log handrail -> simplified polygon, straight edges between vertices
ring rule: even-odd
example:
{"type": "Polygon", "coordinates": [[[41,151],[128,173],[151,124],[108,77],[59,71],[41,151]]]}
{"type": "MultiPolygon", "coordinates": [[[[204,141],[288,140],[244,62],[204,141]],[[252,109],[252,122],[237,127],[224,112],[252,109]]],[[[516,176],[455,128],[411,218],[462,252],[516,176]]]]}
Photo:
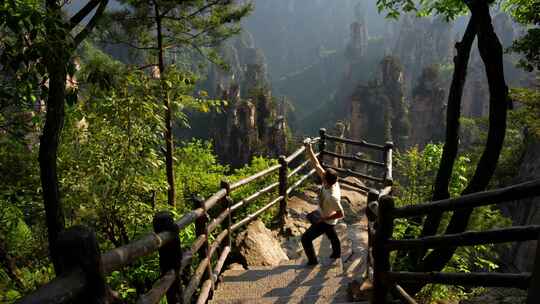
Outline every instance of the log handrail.
{"type": "Polygon", "coordinates": [[[331,151],[323,150],[321,153],[332,157],[351,161],[362,163],[375,166],[384,168],[387,166],[383,163],[363,158],[353,155],[345,155],[332,152],[331,151]]]}
{"type": "Polygon", "coordinates": [[[453,285],[472,286],[499,287],[512,287],[524,289],[528,289],[531,278],[531,273],[457,273],[435,272],[399,272],[389,271],[382,274],[385,280],[389,282],[416,282],[453,285]]]}
{"type": "Polygon", "coordinates": [[[330,168],[338,172],[339,173],[343,173],[352,176],[372,181],[381,183],[385,181],[384,180],[383,178],[376,177],[349,169],[340,168],[324,163],[321,165],[326,168],[330,168]]]}
{"type": "Polygon", "coordinates": [[[336,136],[326,135],[325,139],[328,140],[347,144],[367,148],[383,151],[386,149],[385,146],[372,143],[370,143],[364,140],[358,141],[350,139],[338,137],[336,136]]]}
{"type": "Polygon", "coordinates": [[[530,225],[528,226],[519,226],[478,232],[476,231],[469,231],[461,233],[436,236],[431,236],[414,239],[395,240],[389,239],[384,246],[389,250],[413,249],[421,247],[424,248],[431,248],[478,245],[487,243],[491,244],[511,242],[521,241],[536,240],[540,232],[540,225],[530,225]]]}
{"type": "Polygon", "coordinates": [[[236,182],[232,183],[230,186],[230,190],[234,190],[240,187],[248,184],[253,181],[260,179],[278,170],[281,166],[277,164],[257,173],[253,175],[236,182]]]}
{"type": "Polygon", "coordinates": [[[465,195],[455,198],[441,200],[402,207],[394,209],[391,214],[392,218],[419,216],[417,215],[425,215],[435,211],[441,212],[446,211],[454,211],[460,209],[471,208],[514,201],[529,197],[540,196],[540,179],[525,182],[502,188],[465,195]]]}

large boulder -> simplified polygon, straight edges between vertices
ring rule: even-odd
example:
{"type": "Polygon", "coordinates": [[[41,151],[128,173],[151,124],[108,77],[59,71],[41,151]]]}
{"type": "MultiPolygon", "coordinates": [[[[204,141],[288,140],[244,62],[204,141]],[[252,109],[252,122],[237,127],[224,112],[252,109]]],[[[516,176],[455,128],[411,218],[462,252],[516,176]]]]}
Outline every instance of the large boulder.
{"type": "Polygon", "coordinates": [[[248,225],[247,229],[238,235],[236,242],[237,247],[239,248],[240,254],[243,258],[248,266],[275,266],[284,261],[289,260],[286,254],[281,247],[279,242],[274,236],[271,230],[267,229],[262,221],[258,220],[248,225]]]}

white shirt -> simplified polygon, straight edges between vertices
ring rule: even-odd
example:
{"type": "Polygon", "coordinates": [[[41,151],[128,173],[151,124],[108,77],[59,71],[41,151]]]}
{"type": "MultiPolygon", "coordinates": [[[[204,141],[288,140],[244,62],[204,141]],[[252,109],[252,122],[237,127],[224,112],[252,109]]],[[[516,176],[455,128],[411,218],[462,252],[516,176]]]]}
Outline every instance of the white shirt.
{"type": "MultiPolygon", "coordinates": [[[[321,189],[321,194],[319,198],[319,208],[322,216],[327,217],[331,215],[336,212],[340,211],[344,214],[342,205],[341,204],[341,194],[340,187],[338,181],[329,188],[327,188],[323,185],[321,189]]],[[[336,225],[339,219],[333,219],[331,220],[325,220],[325,223],[332,225],[336,225]]]]}

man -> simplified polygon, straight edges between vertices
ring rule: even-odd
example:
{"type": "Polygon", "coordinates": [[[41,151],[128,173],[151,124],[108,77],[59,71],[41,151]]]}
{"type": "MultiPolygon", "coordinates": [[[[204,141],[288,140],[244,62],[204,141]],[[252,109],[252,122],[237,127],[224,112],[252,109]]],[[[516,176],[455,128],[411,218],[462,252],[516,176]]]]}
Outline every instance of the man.
{"type": "Polygon", "coordinates": [[[341,249],[340,241],[335,230],[335,226],[338,220],[344,217],[343,209],[340,202],[341,198],[341,193],[337,175],[334,169],[323,169],[323,168],[316,157],[310,142],[308,139],[304,144],[307,154],[317,173],[322,181],[321,191],[319,197],[319,204],[320,218],[310,226],[302,236],[302,244],[308,259],[308,265],[316,265],[318,262],[313,246],[313,240],[325,233],[330,240],[332,247],[332,254],[329,258],[336,259],[341,257],[341,249]]]}

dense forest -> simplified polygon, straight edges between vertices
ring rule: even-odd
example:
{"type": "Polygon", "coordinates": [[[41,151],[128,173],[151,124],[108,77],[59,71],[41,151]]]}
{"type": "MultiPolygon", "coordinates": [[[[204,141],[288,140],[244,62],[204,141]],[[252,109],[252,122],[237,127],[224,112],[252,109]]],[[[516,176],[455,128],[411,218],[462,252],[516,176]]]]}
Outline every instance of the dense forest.
{"type": "MultiPolygon", "coordinates": [[[[396,145],[394,194],[399,207],[499,188],[540,178],[540,0],[368,0],[266,0],[88,0],[4,0],[0,2],[0,303],[14,303],[65,271],[57,243],[59,234],[70,226],[83,225],[95,230],[101,251],[128,244],[151,230],[155,212],[166,210],[178,217],[196,208],[196,197],[207,198],[220,189],[222,180],[234,182],[277,164],[279,156],[293,152],[305,137],[316,137],[320,127],[334,135],[379,143],[391,141],[396,145]]],[[[428,272],[446,270],[463,273],[474,271],[531,272],[536,242],[511,245],[491,245],[398,252],[391,256],[394,269],[428,272]]],[[[536,197],[524,205],[492,206],[446,213],[436,212],[420,218],[395,221],[395,239],[540,223],[540,199],[536,197]]],[[[105,279],[119,301],[132,304],[160,277],[158,254],[143,258],[124,272],[115,271],[105,279]]],[[[404,287],[424,303],[446,300],[461,303],[487,290],[416,283],[404,287]]],[[[234,213],[238,219],[266,205],[267,195],[234,213]]],[[[181,243],[188,246],[196,239],[194,224],[180,232],[181,243]]],[[[276,228],[276,208],[271,208],[261,217],[267,226],[276,228]]],[[[242,189],[238,196],[255,191],[262,181],[242,189]]]]}

